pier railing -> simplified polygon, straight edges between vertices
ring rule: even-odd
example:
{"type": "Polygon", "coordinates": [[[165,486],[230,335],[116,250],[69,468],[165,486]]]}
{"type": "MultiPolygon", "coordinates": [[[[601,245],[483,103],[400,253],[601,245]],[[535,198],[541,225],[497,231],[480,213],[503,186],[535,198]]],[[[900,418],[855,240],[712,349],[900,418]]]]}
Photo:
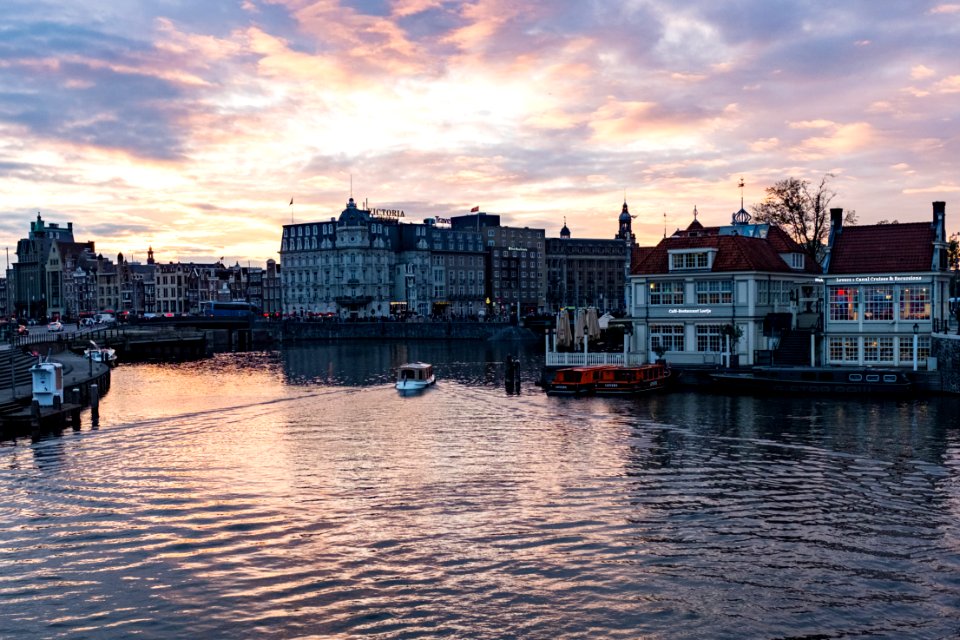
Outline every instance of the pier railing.
{"type": "Polygon", "coordinates": [[[631,354],[604,352],[563,352],[547,351],[545,355],[545,365],[549,367],[569,367],[598,365],[631,366],[643,363],[643,354],[631,354]]]}

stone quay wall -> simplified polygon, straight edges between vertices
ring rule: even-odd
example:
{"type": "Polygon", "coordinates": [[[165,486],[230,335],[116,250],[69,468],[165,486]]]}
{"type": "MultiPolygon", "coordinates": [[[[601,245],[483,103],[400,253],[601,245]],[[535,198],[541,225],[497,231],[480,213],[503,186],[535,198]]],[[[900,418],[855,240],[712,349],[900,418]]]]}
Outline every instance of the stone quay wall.
{"type": "Polygon", "coordinates": [[[931,356],[937,358],[937,368],[940,375],[941,391],[945,393],[960,394],[960,335],[934,334],[931,341],[931,356]]]}
{"type": "Polygon", "coordinates": [[[507,323],[489,322],[291,322],[268,323],[254,327],[254,340],[265,337],[277,342],[291,342],[321,340],[364,339],[379,340],[541,340],[530,330],[507,323]]]}

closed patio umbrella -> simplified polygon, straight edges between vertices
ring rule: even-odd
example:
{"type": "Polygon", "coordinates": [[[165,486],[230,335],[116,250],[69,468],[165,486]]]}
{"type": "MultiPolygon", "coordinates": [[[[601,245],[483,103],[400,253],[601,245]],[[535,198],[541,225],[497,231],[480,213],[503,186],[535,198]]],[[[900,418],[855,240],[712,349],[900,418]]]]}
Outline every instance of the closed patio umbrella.
{"type": "Polygon", "coordinates": [[[593,307],[587,309],[586,316],[587,335],[591,340],[598,339],[601,333],[597,313],[597,309],[593,307]]]}
{"type": "Polygon", "coordinates": [[[586,331],[586,319],[584,309],[578,308],[576,311],[574,323],[574,343],[578,345],[582,345],[586,331]]]}
{"type": "Polygon", "coordinates": [[[558,312],[556,327],[556,343],[558,347],[569,347],[572,342],[571,328],[568,314],[566,310],[563,309],[558,312]]]}

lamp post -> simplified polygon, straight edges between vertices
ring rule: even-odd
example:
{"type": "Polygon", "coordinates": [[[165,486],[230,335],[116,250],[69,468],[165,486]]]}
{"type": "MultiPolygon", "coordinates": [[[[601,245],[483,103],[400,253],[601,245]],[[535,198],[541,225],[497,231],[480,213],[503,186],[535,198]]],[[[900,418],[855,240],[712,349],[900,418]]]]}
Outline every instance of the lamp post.
{"type": "Polygon", "coordinates": [[[918,367],[918,335],[919,327],[918,323],[914,323],[913,328],[913,371],[917,371],[918,367]]]}

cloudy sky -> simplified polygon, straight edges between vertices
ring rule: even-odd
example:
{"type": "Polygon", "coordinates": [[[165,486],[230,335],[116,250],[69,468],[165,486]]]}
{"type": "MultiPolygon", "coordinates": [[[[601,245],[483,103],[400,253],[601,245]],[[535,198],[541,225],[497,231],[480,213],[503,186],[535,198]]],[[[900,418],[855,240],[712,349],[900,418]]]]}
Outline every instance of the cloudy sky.
{"type": "Polygon", "coordinates": [[[511,0],[3,0],[0,23],[0,238],[12,253],[38,212],[49,222],[73,222],[77,240],[94,240],[102,253],[144,259],[151,244],[159,261],[220,258],[257,264],[277,255],[282,224],[337,216],[350,194],[373,207],[403,209],[408,221],[466,213],[473,205],[501,215],[506,224],[544,228],[556,237],[565,217],[575,237],[612,237],[625,195],[642,245],[688,223],[695,205],[705,224],[725,224],[739,205],[741,176],[747,207],[763,199],[765,187],[789,176],[814,180],[834,172],[835,205],[857,210],[860,223],[927,220],[934,200],[947,200],[948,230],[959,227],[958,123],[960,98],[960,3],[878,0],[559,0],[527,3],[511,0]]]}

